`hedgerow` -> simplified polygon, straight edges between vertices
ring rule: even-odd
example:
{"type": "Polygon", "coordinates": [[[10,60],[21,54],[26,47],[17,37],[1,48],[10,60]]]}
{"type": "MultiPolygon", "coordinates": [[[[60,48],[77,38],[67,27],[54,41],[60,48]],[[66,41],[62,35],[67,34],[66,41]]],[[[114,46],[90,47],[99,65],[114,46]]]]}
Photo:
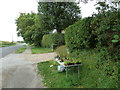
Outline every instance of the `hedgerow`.
{"type": "Polygon", "coordinates": [[[99,6],[97,7],[98,11],[98,14],[93,14],[91,17],[85,18],[79,21],[65,29],[65,42],[68,49],[70,53],[69,56],[76,58],[80,58],[82,61],[83,66],[81,68],[81,85],[83,85],[83,87],[87,87],[89,88],[93,87],[104,88],[118,88],[118,77],[120,76],[118,72],[119,68],[120,52],[120,9],[115,8],[105,4],[104,2],[99,2],[98,4],[99,6]],[[93,49],[93,51],[90,50],[93,49]]]}
{"type": "Polygon", "coordinates": [[[75,50],[89,48],[95,47],[96,40],[95,39],[96,36],[92,34],[92,30],[91,26],[90,28],[91,24],[92,17],[88,17],[88,18],[83,19],[79,21],[65,29],[65,37],[66,45],[71,53],[73,51],[75,50]]]}
{"type": "MultiPolygon", "coordinates": [[[[119,59],[118,57],[120,54],[119,55],[120,43],[120,10],[112,7],[110,7],[104,3],[98,3],[103,6],[98,6],[103,8],[101,9],[103,10],[97,10],[100,12],[97,14],[93,14],[92,17],[88,17],[81,20],[72,25],[65,29],[65,42],[67,47],[70,52],[73,52],[75,50],[84,49],[93,48],[97,48],[99,49],[103,47],[106,47],[111,57],[112,56],[117,56],[116,59],[119,59]]],[[[100,9],[99,7],[98,9],[100,9]]]]}
{"type": "Polygon", "coordinates": [[[54,45],[57,46],[55,47],[62,45],[64,45],[65,41],[64,40],[64,35],[59,33],[54,33],[52,34],[47,34],[43,36],[42,41],[42,47],[44,47],[51,48],[53,44],[54,45]]]}

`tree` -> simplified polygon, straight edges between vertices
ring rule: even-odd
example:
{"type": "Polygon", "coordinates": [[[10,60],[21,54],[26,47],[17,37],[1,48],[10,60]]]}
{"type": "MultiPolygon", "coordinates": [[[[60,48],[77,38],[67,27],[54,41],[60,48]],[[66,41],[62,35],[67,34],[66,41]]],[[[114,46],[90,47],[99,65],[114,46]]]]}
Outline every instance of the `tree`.
{"type": "Polygon", "coordinates": [[[24,13],[20,13],[20,15],[16,20],[17,30],[18,34],[17,32],[18,36],[22,36],[26,43],[28,43],[32,44],[33,42],[32,37],[31,39],[33,32],[32,34],[34,27],[34,23],[35,25],[34,18],[35,14],[33,13],[29,14],[28,12],[28,14],[24,13]]]}
{"type": "Polygon", "coordinates": [[[48,2],[50,3],[46,2],[39,2],[38,5],[39,3],[38,10],[39,14],[41,17],[42,24],[42,28],[43,28],[50,31],[54,29],[58,30],[56,31],[60,33],[61,33],[62,29],[63,30],[70,25],[74,23],[80,19],[80,10],[76,3],[72,2],[48,2]]]}
{"type": "Polygon", "coordinates": [[[32,31],[34,31],[32,37],[32,38],[34,41],[34,45],[37,46],[41,46],[41,42],[43,35],[48,34],[50,32],[42,28],[41,20],[41,16],[37,14],[36,15],[34,21],[35,22],[34,26],[34,30],[32,31]]]}
{"type": "Polygon", "coordinates": [[[28,14],[24,13],[20,13],[20,16],[16,19],[17,31],[18,36],[22,36],[25,42],[30,44],[34,44],[36,46],[41,46],[41,41],[44,34],[48,34],[49,32],[48,31],[41,28],[42,24],[41,26],[41,16],[37,14],[33,13],[26,13],[28,14]]]}

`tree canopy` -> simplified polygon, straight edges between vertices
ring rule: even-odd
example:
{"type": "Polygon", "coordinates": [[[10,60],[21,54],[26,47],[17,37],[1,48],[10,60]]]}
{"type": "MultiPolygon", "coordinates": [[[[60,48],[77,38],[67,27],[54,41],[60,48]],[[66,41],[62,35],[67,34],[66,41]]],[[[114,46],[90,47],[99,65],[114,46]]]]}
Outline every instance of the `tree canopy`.
{"type": "Polygon", "coordinates": [[[34,44],[36,46],[40,46],[41,44],[41,42],[43,35],[48,34],[52,31],[54,30],[52,29],[57,29],[57,32],[61,33],[61,31],[65,29],[68,26],[72,24],[78,20],[80,19],[80,10],[76,3],[72,2],[71,3],[67,2],[48,2],[50,3],[46,2],[39,2],[38,9],[38,13],[20,13],[20,16],[16,19],[17,31],[18,36],[22,36],[25,42],[30,44],[34,44]]]}
{"type": "Polygon", "coordinates": [[[16,20],[17,29],[18,33],[17,32],[18,36],[22,36],[26,43],[33,44],[37,46],[40,46],[41,42],[40,44],[43,35],[46,33],[45,31],[41,30],[40,25],[39,26],[40,22],[39,22],[40,18],[39,15],[34,13],[26,13],[28,14],[24,13],[20,13],[20,15],[16,20]]]}
{"type": "Polygon", "coordinates": [[[57,31],[57,32],[61,33],[62,29],[63,30],[70,25],[74,23],[80,19],[80,9],[77,5],[76,3],[72,2],[48,2],[50,3],[46,2],[39,2],[38,11],[41,16],[41,19],[43,28],[47,30],[51,30],[56,29],[57,31]]]}

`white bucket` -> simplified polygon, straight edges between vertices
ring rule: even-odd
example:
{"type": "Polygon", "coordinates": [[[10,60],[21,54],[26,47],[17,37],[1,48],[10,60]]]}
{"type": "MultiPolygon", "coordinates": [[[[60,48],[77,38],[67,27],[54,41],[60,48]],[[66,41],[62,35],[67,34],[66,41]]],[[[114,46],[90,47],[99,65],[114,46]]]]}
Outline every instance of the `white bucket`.
{"type": "Polygon", "coordinates": [[[58,71],[63,71],[64,70],[64,66],[60,65],[58,65],[58,71]]]}

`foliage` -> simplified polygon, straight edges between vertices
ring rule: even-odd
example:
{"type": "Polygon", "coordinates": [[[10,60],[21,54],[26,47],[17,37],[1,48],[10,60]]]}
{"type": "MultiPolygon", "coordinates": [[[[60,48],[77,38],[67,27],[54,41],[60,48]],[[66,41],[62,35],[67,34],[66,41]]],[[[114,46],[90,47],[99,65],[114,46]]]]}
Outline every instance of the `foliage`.
{"type": "Polygon", "coordinates": [[[68,68],[72,70],[67,71],[70,73],[68,73],[68,77],[66,78],[65,72],[61,72],[57,71],[57,66],[55,65],[52,67],[49,66],[54,64],[54,62],[52,59],[51,61],[43,62],[37,64],[38,69],[38,73],[42,75],[43,79],[43,82],[46,87],[51,88],[75,88],[79,86],[80,88],[79,84],[80,86],[80,80],[78,78],[77,67],[68,68]]]}
{"type": "Polygon", "coordinates": [[[58,47],[55,51],[56,52],[58,56],[63,57],[67,57],[68,54],[66,46],[62,46],[58,47]]]}
{"type": "Polygon", "coordinates": [[[91,35],[92,31],[91,33],[92,28],[90,26],[91,24],[90,23],[92,19],[92,17],[87,17],[89,18],[86,18],[77,22],[74,24],[65,29],[65,37],[66,45],[71,53],[74,49],[75,50],[82,49],[95,47],[96,39],[95,41],[95,37],[92,33],[91,35]]]}
{"type": "Polygon", "coordinates": [[[94,87],[103,88],[118,88],[118,79],[119,75],[118,73],[119,67],[118,63],[120,59],[120,51],[119,53],[120,47],[120,10],[116,8],[110,6],[106,4],[104,3],[106,2],[100,2],[98,3],[99,7],[97,7],[98,11],[98,14],[93,14],[92,17],[84,18],[84,19],[77,22],[73,25],[69,26],[65,31],[65,41],[66,45],[70,52],[69,57],[78,58],[82,60],[82,63],[83,65],[81,69],[81,84],[83,87],[90,88],[96,88],[94,87]],[[91,49],[96,49],[95,51],[91,49]],[[85,23],[86,25],[83,24],[85,23]]]}
{"type": "MultiPolygon", "coordinates": [[[[108,5],[106,5],[102,7],[102,10],[99,10],[99,13],[95,15],[95,17],[92,21],[93,33],[98,36],[97,39],[99,43],[98,45],[103,46],[111,47],[113,43],[111,41],[113,37],[113,36],[117,34],[119,37],[120,33],[120,20],[119,22],[120,15],[120,11],[119,11],[116,9],[112,7],[111,9],[108,5]],[[106,7],[108,7],[107,10],[106,12],[106,7]]],[[[116,43],[119,44],[120,44],[120,42],[116,43]]]]}
{"type": "Polygon", "coordinates": [[[39,15],[34,13],[27,13],[29,14],[24,13],[20,13],[20,16],[16,19],[16,23],[17,27],[18,36],[22,36],[25,42],[30,44],[34,44],[36,46],[40,46],[41,44],[41,40],[43,35],[48,33],[50,33],[45,30],[43,31],[41,27],[41,23],[40,20],[41,20],[39,15]]]}
{"type": "Polygon", "coordinates": [[[46,2],[39,2],[38,11],[40,15],[42,20],[41,19],[42,23],[42,27],[46,30],[51,30],[56,29],[57,31],[57,32],[61,33],[62,29],[63,30],[68,26],[72,24],[80,19],[80,15],[78,14],[80,14],[80,10],[76,3],[72,2],[48,2],[50,3],[46,2]]]}
{"type": "Polygon", "coordinates": [[[19,49],[15,52],[18,53],[23,53],[26,49],[26,45],[23,45],[22,48],[19,49]]]}
{"type": "Polygon", "coordinates": [[[80,50],[79,52],[77,51],[70,53],[70,57],[73,58],[78,58],[82,60],[82,65],[80,69],[80,85],[81,85],[86,88],[118,88],[118,76],[119,76],[118,72],[119,66],[118,67],[118,62],[117,62],[110,60],[110,57],[109,57],[108,52],[106,48],[102,48],[100,51],[94,50],[82,50],[82,51],[80,50]],[[106,58],[109,58],[109,59],[106,60],[106,58]]]}
{"type": "Polygon", "coordinates": [[[7,41],[0,41],[0,47],[5,47],[9,46],[16,45],[16,43],[7,41]]]}
{"type": "Polygon", "coordinates": [[[49,48],[43,48],[33,47],[31,48],[32,54],[38,54],[45,53],[49,53],[53,51],[49,48]]]}
{"type": "Polygon", "coordinates": [[[48,34],[43,36],[42,41],[42,46],[45,47],[51,48],[52,45],[55,45],[56,47],[62,45],[64,45],[64,35],[59,33],[55,33],[51,34],[48,34]]]}
{"type": "Polygon", "coordinates": [[[102,6],[98,6],[102,8],[97,10],[99,10],[99,13],[94,15],[93,14],[94,18],[91,23],[92,23],[93,33],[93,34],[97,36],[97,38],[96,38],[98,42],[97,44],[97,48],[102,49],[100,48],[107,47],[108,53],[109,51],[109,56],[111,56],[113,61],[114,59],[115,61],[120,59],[119,55],[120,53],[119,54],[120,44],[120,38],[119,40],[120,32],[120,10],[116,8],[112,7],[109,7],[111,6],[105,4],[104,2],[103,4],[101,3],[98,4],[102,5],[101,4],[103,5],[102,6]]]}
{"type": "Polygon", "coordinates": [[[20,13],[20,15],[16,20],[17,30],[18,36],[22,36],[25,42],[30,44],[34,44],[34,45],[39,47],[40,45],[41,47],[41,42],[43,35],[48,34],[54,29],[57,29],[58,32],[60,32],[66,27],[71,24],[72,24],[79,19],[79,15],[77,15],[81,12],[80,11],[76,3],[61,3],[63,2],[59,3],[55,2],[56,3],[52,2],[47,3],[45,2],[38,2],[39,6],[38,4],[38,14],[32,12],[30,13],[20,13]],[[71,21],[68,21],[69,20],[71,21]]]}
{"type": "Polygon", "coordinates": [[[35,21],[34,19],[35,23],[35,27],[33,31],[35,32],[33,32],[34,34],[33,33],[32,38],[34,41],[34,45],[39,47],[40,45],[41,47],[41,42],[43,35],[47,34],[51,31],[45,30],[46,29],[42,28],[42,26],[41,22],[42,24],[41,17],[38,13],[35,17],[35,21]]]}
{"type": "Polygon", "coordinates": [[[31,37],[32,37],[32,31],[34,24],[34,18],[35,14],[33,13],[31,14],[27,13],[29,14],[21,13],[20,12],[20,16],[16,19],[17,30],[18,32],[18,36],[22,36],[26,43],[28,43],[32,44],[33,42],[33,41],[31,37]]]}
{"type": "Polygon", "coordinates": [[[120,32],[120,13],[119,9],[114,8],[107,5],[103,2],[99,2],[99,8],[97,8],[99,12],[98,14],[93,14],[92,17],[89,17],[79,21],[72,25],[67,28],[66,27],[65,34],[65,41],[66,45],[71,53],[72,51],[77,50],[84,49],[93,48],[91,47],[95,48],[95,47],[100,49],[102,47],[107,47],[108,49],[109,54],[115,56],[119,56],[119,51],[118,51],[120,48],[120,38],[119,40],[120,32]],[[113,55],[113,52],[117,54],[115,55],[113,55]]]}
{"type": "MultiPolygon", "coordinates": [[[[68,74],[68,78],[65,77],[65,72],[61,72],[61,73],[57,71],[57,67],[55,63],[55,66],[54,63],[54,61],[50,61],[39,63],[38,62],[38,66],[37,64],[39,72],[43,77],[43,81],[45,85],[49,88],[51,87],[54,88],[64,88],[62,87],[71,88],[79,87],[88,88],[118,88],[118,62],[115,62],[110,60],[106,61],[107,60],[101,60],[106,58],[107,54],[107,52],[105,48],[100,51],[94,50],[82,50],[78,55],[78,51],[77,54],[77,55],[82,61],[82,66],[80,68],[80,79],[76,78],[78,77],[77,68],[69,68],[68,74]],[[50,64],[51,65],[54,65],[53,67],[50,68],[50,64]],[[100,57],[104,55],[105,57],[100,57]]],[[[76,56],[76,54],[72,54],[75,52],[71,53],[72,57],[71,58],[77,57],[76,56]]],[[[67,61],[66,63],[68,63],[67,61]]]]}

